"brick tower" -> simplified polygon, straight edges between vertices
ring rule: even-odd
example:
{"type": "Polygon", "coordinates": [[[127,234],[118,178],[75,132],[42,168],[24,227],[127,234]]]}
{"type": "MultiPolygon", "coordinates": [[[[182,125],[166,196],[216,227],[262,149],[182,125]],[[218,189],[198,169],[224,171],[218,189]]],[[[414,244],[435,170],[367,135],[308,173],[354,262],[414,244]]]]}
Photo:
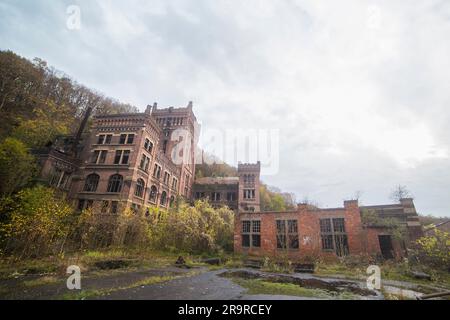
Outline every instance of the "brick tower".
{"type": "Polygon", "coordinates": [[[238,207],[239,212],[260,212],[260,194],[259,190],[260,184],[260,163],[259,161],[255,164],[246,164],[238,163],[239,189],[239,209],[238,207]]]}
{"type": "Polygon", "coordinates": [[[175,163],[181,170],[180,193],[186,197],[191,199],[192,191],[192,187],[195,175],[195,152],[196,144],[195,140],[198,133],[198,125],[197,120],[193,112],[193,103],[190,101],[187,107],[175,108],[171,107],[163,109],[159,109],[155,102],[151,110],[151,115],[161,127],[162,131],[159,144],[160,147],[161,157],[166,157],[175,163]]]}

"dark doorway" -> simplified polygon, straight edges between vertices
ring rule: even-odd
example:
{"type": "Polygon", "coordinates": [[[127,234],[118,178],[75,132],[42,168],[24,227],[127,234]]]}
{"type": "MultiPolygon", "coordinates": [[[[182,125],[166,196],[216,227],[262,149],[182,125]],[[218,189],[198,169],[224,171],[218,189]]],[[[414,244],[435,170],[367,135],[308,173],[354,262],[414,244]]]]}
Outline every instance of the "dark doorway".
{"type": "Polygon", "coordinates": [[[392,240],[390,235],[379,235],[379,242],[382,255],[384,259],[393,259],[394,257],[394,253],[392,244],[392,240]]]}

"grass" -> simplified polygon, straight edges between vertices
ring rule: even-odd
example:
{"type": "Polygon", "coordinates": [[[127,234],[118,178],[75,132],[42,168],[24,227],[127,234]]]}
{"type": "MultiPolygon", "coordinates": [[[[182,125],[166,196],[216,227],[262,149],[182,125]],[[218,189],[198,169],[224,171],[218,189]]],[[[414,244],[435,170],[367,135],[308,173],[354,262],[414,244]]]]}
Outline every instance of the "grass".
{"type": "Polygon", "coordinates": [[[26,287],[35,287],[45,285],[55,284],[61,281],[61,280],[54,276],[44,276],[39,278],[31,280],[27,280],[22,282],[22,285],[26,287]]]}
{"type": "Polygon", "coordinates": [[[305,288],[295,284],[270,282],[259,279],[248,279],[232,278],[233,282],[247,289],[247,294],[254,295],[258,294],[279,295],[283,295],[304,297],[308,298],[329,299],[354,299],[357,297],[351,293],[345,292],[337,294],[325,290],[319,289],[313,289],[305,288]]]}
{"type": "MultiPolygon", "coordinates": [[[[442,271],[427,269],[422,270],[426,273],[431,275],[432,279],[431,281],[422,279],[418,279],[410,275],[411,268],[405,263],[387,262],[379,265],[381,270],[381,276],[383,280],[389,280],[409,282],[419,285],[430,285],[450,289],[450,273],[442,271]]],[[[363,279],[367,278],[366,269],[367,266],[359,267],[351,267],[343,263],[325,264],[321,263],[317,265],[315,273],[320,276],[327,276],[340,275],[350,279],[363,279]]]]}
{"type": "Polygon", "coordinates": [[[82,272],[99,270],[95,267],[95,263],[103,261],[122,259],[131,262],[125,269],[142,268],[161,268],[173,266],[179,255],[183,255],[189,266],[200,266],[205,264],[199,263],[200,259],[198,256],[180,253],[175,253],[136,249],[119,249],[114,249],[87,251],[77,253],[69,254],[63,257],[56,256],[37,259],[30,259],[18,261],[11,258],[4,258],[0,259],[0,279],[5,279],[19,276],[27,274],[40,275],[51,275],[58,274],[62,276],[65,275],[67,266],[72,265],[77,265],[81,267],[82,272]]]}
{"type": "Polygon", "coordinates": [[[114,288],[102,289],[90,289],[73,292],[67,293],[62,295],[57,299],[66,300],[83,300],[107,295],[117,291],[130,289],[145,286],[147,286],[164,283],[177,279],[181,278],[190,277],[199,273],[197,271],[193,271],[182,275],[172,276],[152,276],[135,282],[128,285],[114,288]]]}

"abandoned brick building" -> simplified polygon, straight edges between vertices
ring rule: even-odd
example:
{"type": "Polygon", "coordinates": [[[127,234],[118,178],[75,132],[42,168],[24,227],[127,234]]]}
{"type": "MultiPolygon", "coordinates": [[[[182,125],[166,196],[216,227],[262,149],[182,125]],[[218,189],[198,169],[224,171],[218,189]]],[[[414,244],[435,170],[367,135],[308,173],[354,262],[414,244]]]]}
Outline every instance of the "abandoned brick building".
{"type": "Polygon", "coordinates": [[[89,118],[90,110],[86,114],[75,138],[70,137],[56,142],[45,150],[38,152],[41,165],[41,178],[57,189],[63,190],[76,204],[79,210],[89,207],[98,207],[104,213],[117,213],[120,207],[130,207],[136,210],[148,206],[169,207],[179,195],[190,199],[195,174],[194,155],[194,133],[197,122],[191,101],[187,107],[158,109],[157,104],[148,107],[144,113],[136,113],[95,116],[87,134],[82,134],[89,118]],[[175,164],[171,153],[176,153],[179,158],[175,164]],[[179,144],[183,145],[182,151],[178,150],[179,144]],[[171,134],[176,131],[176,140],[171,134]]]}
{"type": "Polygon", "coordinates": [[[260,197],[259,193],[261,164],[258,162],[255,164],[246,164],[238,163],[238,177],[210,177],[200,178],[196,180],[193,187],[194,193],[194,199],[208,199],[213,206],[218,207],[225,205],[237,212],[260,212],[260,197]]]}
{"type": "Polygon", "coordinates": [[[300,203],[296,210],[283,212],[262,212],[259,193],[261,164],[238,164],[237,177],[208,177],[195,180],[195,138],[197,122],[191,102],[187,107],[159,109],[157,105],[148,106],[144,113],[136,113],[95,116],[87,133],[85,129],[89,121],[90,110],[88,110],[76,135],[59,139],[45,149],[37,151],[41,165],[41,178],[52,186],[64,192],[76,205],[79,210],[89,207],[99,208],[102,213],[117,214],[120,208],[127,207],[136,210],[152,206],[167,208],[180,196],[188,200],[208,199],[214,207],[227,206],[236,212],[234,240],[234,252],[258,256],[272,256],[286,254],[293,259],[303,259],[316,256],[330,257],[365,254],[387,258],[398,258],[405,255],[408,242],[422,235],[422,229],[412,199],[403,199],[397,204],[374,206],[359,206],[358,201],[345,201],[342,208],[322,209],[300,203]],[[366,211],[382,220],[386,218],[395,219],[406,231],[406,241],[394,237],[390,227],[381,223],[363,221],[366,211]],[[183,147],[180,153],[180,143],[183,147]]]}

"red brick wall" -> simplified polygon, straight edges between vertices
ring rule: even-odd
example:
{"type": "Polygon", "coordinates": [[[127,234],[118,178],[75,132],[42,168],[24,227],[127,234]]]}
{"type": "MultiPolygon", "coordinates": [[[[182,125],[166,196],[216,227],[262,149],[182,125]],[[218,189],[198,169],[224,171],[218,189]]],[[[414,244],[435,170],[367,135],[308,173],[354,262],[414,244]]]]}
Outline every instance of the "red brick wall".
{"type": "Polygon", "coordinates": [[[297,211],[289,212],[240,213],[237,215],[235,224],[234,247],[236,253],[247,254],[257,256],[269,256],[286,255],[295,260],[300,260],[319,256],[326,257],[335,257],[334,252],[323,252],[320,233],[320,218],[344,218],[346,231],[347,232],[350,254],[355,255],[365,253],[366,251],[364,243],[365,236],[362,229],[361,220],[358,204],[356,201],[345,202],[344,208],[330,209],[325,210],[310,208],[305,205],[299,205],[297,211]],[[276,236],[276,219],[287,220],[298,220],[299,249],[283,250],[277,249],[276,236]],[[242,226],[241,220],[261,220],[261,248],[242,248],[241,230],[242,226]]]}
{"type": "Polygon", "coordinates": [[[362,227],[360,211],[358,205],[358,201],[344,201],[345,213],[345,225],[348,238],[350,254],[355,255],[364,253],[365,249],[363,245],[364,237],[362,227]]]}

